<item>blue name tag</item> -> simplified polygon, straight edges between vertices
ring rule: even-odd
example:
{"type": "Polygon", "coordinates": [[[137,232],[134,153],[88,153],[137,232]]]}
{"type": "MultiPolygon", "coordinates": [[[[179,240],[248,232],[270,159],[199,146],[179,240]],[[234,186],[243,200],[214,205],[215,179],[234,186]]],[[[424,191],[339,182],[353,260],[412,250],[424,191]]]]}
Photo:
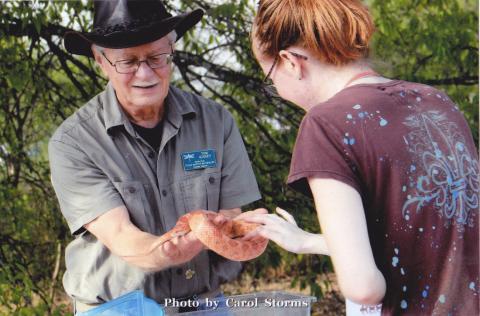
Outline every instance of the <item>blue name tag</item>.
{"type": "Polygon", "coordinates": [[[213,168],[217,166],[216,151],[214,150],[203,150],[199,151],[187,152],[181,154],[182,159],[183,167],[185,171],[197,170],[198,169],[213,168]]]}

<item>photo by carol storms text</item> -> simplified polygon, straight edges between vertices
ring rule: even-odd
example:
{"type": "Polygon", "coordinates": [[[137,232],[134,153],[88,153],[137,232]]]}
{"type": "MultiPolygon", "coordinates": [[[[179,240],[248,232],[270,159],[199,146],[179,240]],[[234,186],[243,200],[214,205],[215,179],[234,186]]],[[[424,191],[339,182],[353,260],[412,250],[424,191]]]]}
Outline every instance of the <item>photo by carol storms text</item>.
{"type": "Polygon", "coordinates": [[[174,298],[169,298],[164,300],[164,307],[199,307],[200,305],[204,305],[208,308],[212,308],[215,309],[219,307],[223,307],[234,308],[248,308],[263,307],[286,308],[305,307],[309,306],[309,302],[300,300],[277,300],[273,298],[267,298],[260,300],[256,298],[245,300],[232,298],[228,298],[223,301],[213,300],[207,298],[203,300],[196,300],[192,299],[186,300],[178,300],[174,298]]]}

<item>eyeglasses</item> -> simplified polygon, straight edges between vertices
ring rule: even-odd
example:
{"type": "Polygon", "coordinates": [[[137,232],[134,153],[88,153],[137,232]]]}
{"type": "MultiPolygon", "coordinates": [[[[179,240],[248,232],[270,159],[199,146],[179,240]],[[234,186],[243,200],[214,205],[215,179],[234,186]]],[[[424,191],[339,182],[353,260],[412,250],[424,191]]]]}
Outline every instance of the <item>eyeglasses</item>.
{"type": "Polygon", "coordinates": [[[162,68],[172,63],[174,54],[173,53],[173,49],[171,53],[162,53],[150,56],[143,60],[130,59],[126,60],[119,60],[114,63],[109,60],[102,49],[101,53],[105,59],[109,62],[111,66],[115,67],[116,71],[121,74],[128,74],[135,73],[139,68],[141,63],[144,62],[152,69],[162,68]]]}
{"type": "MultiPolygon", "coordinates": [[[[279,59],[279,55],[277,54],[270,69],[267,74],[264,78],[262,82],[263,86],[262,91],[263,89],[263,93],[270,97],[279,98],[281,98],[280,97],[276,88],[273,83],[272,79],[270,77],[279,59]]],[[[304,60],[308,60],[308,57],[291,51],[287,51],[290,53],[294,56],[298,58],[300,58],[304,60]]]]}

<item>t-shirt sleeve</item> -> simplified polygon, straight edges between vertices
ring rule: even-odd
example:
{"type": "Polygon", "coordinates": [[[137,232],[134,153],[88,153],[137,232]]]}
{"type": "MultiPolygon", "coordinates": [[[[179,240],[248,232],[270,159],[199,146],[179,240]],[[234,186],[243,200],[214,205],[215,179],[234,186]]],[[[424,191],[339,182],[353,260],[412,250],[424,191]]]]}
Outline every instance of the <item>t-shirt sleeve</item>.
{"type": "Polygon", "coordinates": [[[221,176],[220,209],[227,209],[239,207],[260,199],[261,197],[253,170],[244,144],[238,129],[231,114],[225,110],[224,130],[225,134],[224,139],[224,149],[221,176]]]}
{"type": "Polygon", "coordinates": [[[354,146],[362,146],[358,142],[358,138],[342,131],[333,124],[317,115],[311,115],[307,114],[301,123],[294,148],[289,174],[287,182],[292,188],[308,196],[312,196],[308,183],[308,178],[312,177],[338,180],[354,188],[361,194],[361,187],[358,172],[358,166],[355,160],[356,156],[354,146]]]}
{"type": "Polygon", "coordinates": [[[52,139],[49,143],[49,157],[51,173],[51,180],[59,202],[61,211],[65,218],[72,234],[79,234],[85,231],[83,226],[102,214],[116,207],[124,205],[123,200],[116,189],[103,172],[94,165],[84,152],[79,149],[72,144],[52,139]]]}

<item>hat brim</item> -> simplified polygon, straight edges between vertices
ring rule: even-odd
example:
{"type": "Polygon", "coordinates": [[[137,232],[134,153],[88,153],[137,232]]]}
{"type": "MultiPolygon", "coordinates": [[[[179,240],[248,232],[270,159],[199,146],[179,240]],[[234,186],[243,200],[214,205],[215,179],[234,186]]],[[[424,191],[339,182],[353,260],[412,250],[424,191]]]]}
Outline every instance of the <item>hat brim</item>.
{"type": "Polygon", "coordinates": [[[96,44],[102,47],[109,48],[125,48],[137,46],[157,40],[165,36],[173,30],[175,30],[177,35],[177,40],[181,38],[187,31],[200,21],[204,13],[200,8],[193,11],[168,18],[138,29],[132,30],[113,32],[105,36],[99,35],[93,32],[89,33],[70,31],[66,32],[64,36],[64,44],[65,48],[69,53],[93,57],[91,45],[96,44]]]}

